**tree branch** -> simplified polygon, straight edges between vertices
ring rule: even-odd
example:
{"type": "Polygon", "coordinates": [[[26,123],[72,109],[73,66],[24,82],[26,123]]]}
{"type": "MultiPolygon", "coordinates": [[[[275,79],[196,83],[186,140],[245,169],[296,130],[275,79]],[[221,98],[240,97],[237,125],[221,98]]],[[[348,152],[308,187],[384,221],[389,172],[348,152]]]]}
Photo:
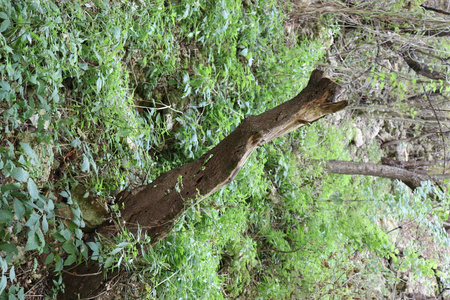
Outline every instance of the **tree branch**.
{"type": "Polygon", "coordinates": [[[425,64],[419,62],[415,60],[411,57],[411,50],[409,50],[402,52],[401,55],[410,68],[413,70],[418,74],[434,80],[445,80],[445,76],[439,72],[434,70],[433,69],[433,68],[425,64]]]}

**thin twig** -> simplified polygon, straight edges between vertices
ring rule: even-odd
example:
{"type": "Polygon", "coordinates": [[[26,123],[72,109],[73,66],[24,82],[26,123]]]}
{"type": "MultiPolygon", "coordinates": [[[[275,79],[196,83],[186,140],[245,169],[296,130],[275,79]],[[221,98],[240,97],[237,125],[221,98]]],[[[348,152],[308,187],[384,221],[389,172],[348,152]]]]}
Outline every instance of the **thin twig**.
{"type": "Polygon", "coordinates": [[[162,284],[166,281],[170,279],[172,277],[177,274],[179,270],[178,270],[171,275],[162,281],[157,284],[154,288],[155,288],[162,284]]]}
{"type": "Polygon", "coordinates": [[[281,253],[292,253],[297,252],[305,247],[303,246],[300,247],[294,250],[288,251],[283,251],[275,248],[267,249],[258,250],[257,252],[268,252],[273,251],[281,253]]]}
{"type": "Polygon", "coordinates": [[[100,271],[95,273],[83,274],[79,274],[71,272],[64,270],[61,271],[68,274],[69,274],[73,276],[79,277],[83,277],[94,276],[99,275],[103,273],[103,271],[100,271]]]}
{"type": "Polygon", "coordinates": [[[444,162],[442,174],[445,174],[446,168],[446,156],[447,158],[446,152],[445,137],[444,139],[441,123],[438,117],[435,109],[431,101],[428,93],[426,92],[425,87],[423,87],[424,91],[431,108],[432,108],[433,112],[438,123],[440,135],[442,139],[443,145],[443,150],[444,162]]]}

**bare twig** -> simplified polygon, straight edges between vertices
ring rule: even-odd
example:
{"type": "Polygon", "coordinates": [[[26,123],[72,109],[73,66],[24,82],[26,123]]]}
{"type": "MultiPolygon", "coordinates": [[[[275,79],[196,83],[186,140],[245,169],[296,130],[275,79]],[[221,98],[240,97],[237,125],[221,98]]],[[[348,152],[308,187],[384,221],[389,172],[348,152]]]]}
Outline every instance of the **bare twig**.
{"type": "Polygon", "coordinates": [[[435,115],[436,119],[438,123],[440,135],[443,143],[443,153],[444,159],[443,172],[441,173],[445,174],[446,166],[446,159],[447,155],[446,154],[446,150],[445,139],[442,133],[442,128],[441,124],[434,107],[429,97],[428,93],[426,93],[425,88],[424,86],[424,91],[426,94],[427,99],[429,102],[430,106],[432,109],[435,115]]]}
{"type": "Polygon", "coordinates": [[[85,274],[81,274],[70,272],[66,270],[62,270],[62,272],[69,274],[73,276],[82,277],[94,276],[99,275],[103,273],[102,271],[94,273],[85,274]]]}
{"type": "Polygon", "coordinates": [[[303,246],[301,247],[300,247],[294,250],[289,251],[285,251],[281,250],[275,248],[267,249],[258,250],[257,252],[268,252],[273,251],[281,253],[292,253],[297,252],[304,248],[304,246],[303,246]]]}

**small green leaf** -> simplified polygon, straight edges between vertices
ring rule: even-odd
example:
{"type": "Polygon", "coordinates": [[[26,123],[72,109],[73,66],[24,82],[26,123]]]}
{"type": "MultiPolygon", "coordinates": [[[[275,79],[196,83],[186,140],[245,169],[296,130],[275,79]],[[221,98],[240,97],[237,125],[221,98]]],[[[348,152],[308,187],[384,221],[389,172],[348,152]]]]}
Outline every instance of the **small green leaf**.
{"type": "Polygon", "coordinates": [[[50,214],[52,214],[55,207],[55,206],[52,200],[51,199],[47,199],[47,203],[44,206],[45,211],[50,214]]]}
{"type": "Polygon", "coordinates": [[[62,246],[63,250],[69,254],[75,254],[77,253],[77,249],[76,248],[72,242],[73,241],[67,240],[69,241],[64,242],[62,246]]]}
{"type": "Polygon", "coordinates": [[[87,244],[92,251],[94,252],[98,252],[99,250],[99,243],[93,242],[88,242],[87,244]]]}
{"type": "Polygon", "coordinates": [[[13,215],[10,211],[6,210],[0,210],[0,223],[8,223],[13,220],[13,215]]]}
{"type": "Polygon", "coordinates": [[[90,259],[88,257],[89,253],[88,248],[86,244],[82,243],[80,247],[80,250],[79,251],[82,255],[85,260],[86,260],[90,259]]]}
{"type": "Polygon", "coordinates": [[[62,270],[64,266],[63,263],[63,258],[62,260],[59,254],[57,254],[55,258],[55,272],[58,272],[62,270]]]}
{"type": "Polygon", "coordinates": [[[36,213],[32,213],[29,218],[25,225],[29,227],[30,228],[34,227],[37,222],[38,224],[39,218],[40,220],[40,215],[36,213]]]}
{"type": "Polygon", "coordinates": [[[22,286],[19,290],[18,295],[17,293],[18,299],[22,299],[26,298],[23,296],[25,296],[24,289],[22,286]]]}
{"type": "Polygon", "coordinates": [[[122,247],[120,248],[125,247],[126,247],[132,244],[128,242],[122,242],[120,243],[115,247],[122,247]]]}
{"type": "Polygon", "coordinates": [[[29,178],[28,181],[27,185],[28,191],[32,199],[39,199],[39,192],[35,183],[32,178],[29,178]]]}
{"type": "Polygon", "coordinates": [[[119,27],[113,27],[111,31],[112,31],[112,35],[113,35],[115,39],[119,40],[120,39],[121,31],[119,27]]]}
{"type": "Polygon", "coordinates": [[[14,227],[14,234],[16,234],[16,235],[22,231],[23,227],[22,228],[22,223],[18,222],[17,222],[14,227]]]}
{"type": "Polygon", "coordinates": [[[5,19],[0,25],[0,33],[5,31],[10,25],[10,21],[9,19],[5,19]]]}
{"type": "Polygon", "coordinates": [[[44,265],[46,265],[52,263],[53,263],[54,259],[54,254],[52,253],[50,253],[47,257],[44,263],[44,265]]]}
{"type": "Polygon", "coordinates": [[[0,189],[1,193],[6,193],[7,191],[20,189],[21,188],[21,184],[17,183],[13,183],[15,184],[7,184],[3,186],[2,185],[0,189]]]}
{"type": "Polygon", "coordinates": [[[64,229],[59,232],[65,239],[66,240],[71,240],[72,234],[72,232],[68,229],[64,229]]]}
{"type": "Polygon", "coordinates": [[[242,49],[242,50],[238,52],[238,55],[245,56],[243,57],[247,56],[248,52],[248,48],[246,48],[242,49]]]}
{"type": "Polygon", "coordinates": [[[20,144],[24,151],[26,155],[27,155],[34,160],[37,160],[38,158],[35,152],[28,143],[22,142],[20,142],[20,144]]]}
{"type": "Polygon", "coordinates": [[[78,63],[79,68],[83,70],[88,70],[89,68],[88,64],[86,63],[78,63]]]}
{"type": "Polygon", "coordinates": [[[16,278],[15,269],[15,268],[13,265],[10,269],[9,276],[11,284],[16,278]]]}
{"type": "Polygon", "coordinates": [[[25,207],[23,203],[19,200],[18,199],[14,199],[14,205],[13,203],[14,209],[14,211],[18,219],[21,220],[25,213],[25,207]]]}
{"type": "Polygon", "coordinates": [[[110,256],[111,257],[109,257],[106,259],[104,267],[107,268],[111,266],[114,260],[114,258],[110,256]]]}
{"type": "Polygon", "coordinates": [[[75,207],[71,207],[73,208],[71,209],[73,214],[76,218],[81,218],[81,215],[82,213],[80,209],[75,207]]]}
{"type": "Polygon", "coordinates": [[[75,147],[79,147],[81,144],[81,142],[79,138],[77,138],[71,142],[71,146],[75,147]]]}
{"type": "Polygon", "coordinates": [[[44,232],[45,235],[48,231],[49,227],[48,222],[46,217],[43,217],[41,227],[42,227],[42,231],[44,232]]]}
{"type": "Polygon", "coordinates": [[[96,82],[96,85],[97,93],[99,93],[103,85],[103,82],[101,78],[99,77],[96,82]]]}
{"type": "Polygon", "coordinates": [[[31,231],[30,231],[28,235],[28,238],[27,243],[25,247],[25,251],[27,251],[34,250],[39,248],[39,238],[36,233],[37,232],[31,231]]]}
{"type": "Polygon", "coordinates": [[[53,236],[57,241],[62,242],[66,241],[66,240],[60,233],[56,232],[57,233],[53,233],[53,236]]]}
{"type": "Polygon", "coordinates": [[[86,155],[83,155],[83,162],[81,167],[81,171],[85,172],[89,172],[90,170],[90,166],[89,161],[86,155]]]}
{"type": "Polygon", "coordinates": [[[22,168],[20,167],[15,167],[11,172],[12,177],[19,181],[25,182],[27,181],[29,177],[29,173],[22,168]]]}
{"type": "Polygon", "coordinates": [[[17,255],[18,251],[16,245],[11,243],[4,243],[0,244],[0,250],[3,251],[10,253],[16,253],[17,255]]]}
{"type": "Polygon", "coordinates": [[[7,283],[7,277],[4,275],[2,275],[2,277],[0,281],[0,294],[2,294],[2,293],[6,287],[7,283]]]}
{"type": "Polygon", "coordinates": [[[118,253],[124,249],[122,248],[117,248],[115,249],[108,254],[110,255],[114,255],[118,253]]]}
{"type": "Polygon", "coordinates": [[[69,266],[76,262],[77,256],[72,254],[73,255],[69,255],[66,259],[64,263],[64,266],[69,266]]]}
{"type": "Polygon", "coordinates": [[[66,192],[68,191],[64,191],[60,192],[60,195],[65,198],[69,198],[71,196],[66,192]]]}

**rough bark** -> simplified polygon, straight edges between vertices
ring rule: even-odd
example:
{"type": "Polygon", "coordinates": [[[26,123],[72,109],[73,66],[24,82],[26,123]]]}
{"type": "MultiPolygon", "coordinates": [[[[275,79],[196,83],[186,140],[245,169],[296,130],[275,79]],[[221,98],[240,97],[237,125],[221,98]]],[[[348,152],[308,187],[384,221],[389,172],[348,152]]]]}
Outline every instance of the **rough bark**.
{"type": "MultiPolygon", "coordinates": [[[[134,230],[139,226],[156,242],[167,235],[179,216],[189,207],[210,195],[234,179],[252,152],[260,146],[280,136],[288,133],[302,126],[310,124],[328,114],[341,110],[347,106],[347,101],[333,102],[340,90],[339,85],[326,77],[322,71],[315,70],[312,74],[307,87],[295,98],[257,116],[248,117],[226,138],[196,161],[181,166],[163,174],[149,185],[139,187],[122,195],[120,202],[124,204],[122,218],[128,229],[134,230]]],[[[90,297],[100,294],[105,285],[103,274],[98,274],[91,276],[79,276],[84,273],[97,273],[100,267],[92,260],[73,271],[63,274],[67,292],[60,299],[75,299],[79,293],[83,297],[90,297]]],[[[99,228],[97,232],[103,235],[114,234],[115,229],[105,225],[99,228]]]]}
{"type": "Polygon", "coordinates": [[[326,162],[326,170],[331,173],[339,174],[358,175],[366,175],[387,178],[400,180],[413,190],[421,186],[421,182],[429,180],[435,182],[448,178],[450,174],[429,175],[423,174],[418,174],[399,167],[367,163],[344,161],[331,160],[326,162]]]}

